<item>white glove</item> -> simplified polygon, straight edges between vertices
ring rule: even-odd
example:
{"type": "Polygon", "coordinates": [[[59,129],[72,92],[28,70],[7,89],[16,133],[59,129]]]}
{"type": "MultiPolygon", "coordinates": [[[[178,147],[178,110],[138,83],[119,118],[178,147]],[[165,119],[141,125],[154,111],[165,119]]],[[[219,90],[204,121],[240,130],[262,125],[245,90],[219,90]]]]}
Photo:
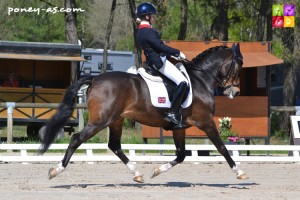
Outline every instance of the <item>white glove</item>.
{"type": "Polygon", "coordinates": [[[185,60],[186,58],[186,57],[181,51],[179,55],[179,60],[185,60]]]}

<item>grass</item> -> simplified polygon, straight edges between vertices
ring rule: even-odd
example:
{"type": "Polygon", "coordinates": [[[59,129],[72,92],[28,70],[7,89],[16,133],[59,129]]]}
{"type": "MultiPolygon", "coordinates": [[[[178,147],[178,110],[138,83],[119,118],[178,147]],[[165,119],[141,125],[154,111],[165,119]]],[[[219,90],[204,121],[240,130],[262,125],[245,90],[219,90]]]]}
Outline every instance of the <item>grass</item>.
{"type": "MultiPolygon", "coordinates": [[[[143,144],[143,140],[141,130],[140,128],[134,129],[136,128],[123,128],[123,132],[121,140],[121,144],[143,144]]],[[[13,126],[13,137],[14,135],[13,143],[22,143],[24,144],[29,143],[37,143],[41,142],[37,139],[28,138],[26,132],[26,126],[13,126]]],[[[93,137],[85,143],[108,143],[108,129],[104,129],[98,133],[93,137]]],[[[289,138],[283,137],[272,136],[270,139],[270,144],[277,145],[289,145],[289,138]]],[[[205,144],[208,142],[203,139],[196,139],[186,138],[186,144],[205,144]]],[[[55,143],[69,143],[72,136],[65,132],[65,137],[56,141],[55,143]]],[[[1,141],[4,142],[6,141],[6,128],[1,128],[0,133],[1,141]]],[[[260,139],[253,139],[250,144],[264,144],[264,140],[260,139]]],[[[159,144],[161,140],[157,139],[148,139],[148,144],[159,144]]],[[[171,138],[164,138],[164,144],[174,144],[173,139],[171,138]]],[[[250,154],[265,154],[265,151],[250,151],[250,154]]],[[[287,152],[279,151],[277,152],[269,152],[272,154],[283,154],[283,153],[287,154],[287,152]]],[[[106,150],[98,150],[94,153],[106,152],[106,150]]],[[[57,150],[53,150],[50,152],[62,152],[57,150]]],[[[244,151],[243,154],[244,155],[248,152],[244,151]]],[[[75,128],[75,132],[77,132],[77,128],[75,128]]],[[[207,144],[211,144],[210,140],[207,144]]],[[[165,152],[168,153],[174,153],[172,152],[165,152]]],[[[213,151],[212,153],[218,153],[213,151]]],[[[84,150],[81,151],[84,152],[84,150]]]]}

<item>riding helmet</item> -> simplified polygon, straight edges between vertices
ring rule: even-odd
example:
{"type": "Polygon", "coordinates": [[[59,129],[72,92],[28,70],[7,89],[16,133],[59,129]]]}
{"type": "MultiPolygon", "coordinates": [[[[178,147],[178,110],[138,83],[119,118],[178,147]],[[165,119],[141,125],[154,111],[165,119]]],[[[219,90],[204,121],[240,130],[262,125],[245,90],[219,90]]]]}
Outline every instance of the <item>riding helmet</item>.
{"type": "Polygon", "coordinates": [[[146,2],[139,4],[136,10],[136,15],[140,16],[145,15],[157,14],[157,11],[155,7],[152,3],[146,2]]]}

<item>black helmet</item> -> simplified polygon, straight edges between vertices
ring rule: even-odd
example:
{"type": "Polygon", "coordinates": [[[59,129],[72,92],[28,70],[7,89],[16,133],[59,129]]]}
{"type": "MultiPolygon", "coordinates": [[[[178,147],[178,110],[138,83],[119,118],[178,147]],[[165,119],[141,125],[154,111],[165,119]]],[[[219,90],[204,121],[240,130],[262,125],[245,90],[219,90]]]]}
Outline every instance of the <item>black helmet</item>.
{"type": "Polygon", "coordinates": [[[143,2],[145,3],[141,3],[140,6],[139,4],[136,10],[136,15],[140,16],[142,15],[157,14],[157,11],[155,7],[152,3],[147,2],[143,2]]]}

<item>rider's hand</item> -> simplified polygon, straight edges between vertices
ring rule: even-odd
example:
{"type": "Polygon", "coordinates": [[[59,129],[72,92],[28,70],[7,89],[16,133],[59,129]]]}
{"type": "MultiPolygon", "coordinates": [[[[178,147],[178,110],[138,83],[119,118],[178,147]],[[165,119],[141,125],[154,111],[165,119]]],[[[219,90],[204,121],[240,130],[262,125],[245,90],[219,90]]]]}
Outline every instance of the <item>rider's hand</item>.
{"type": "Polygon", "coordinates": [[[181,52],[180,51],[179,58],[181,60],[185,60],[186,58],[186,56],[181,52]]]}

